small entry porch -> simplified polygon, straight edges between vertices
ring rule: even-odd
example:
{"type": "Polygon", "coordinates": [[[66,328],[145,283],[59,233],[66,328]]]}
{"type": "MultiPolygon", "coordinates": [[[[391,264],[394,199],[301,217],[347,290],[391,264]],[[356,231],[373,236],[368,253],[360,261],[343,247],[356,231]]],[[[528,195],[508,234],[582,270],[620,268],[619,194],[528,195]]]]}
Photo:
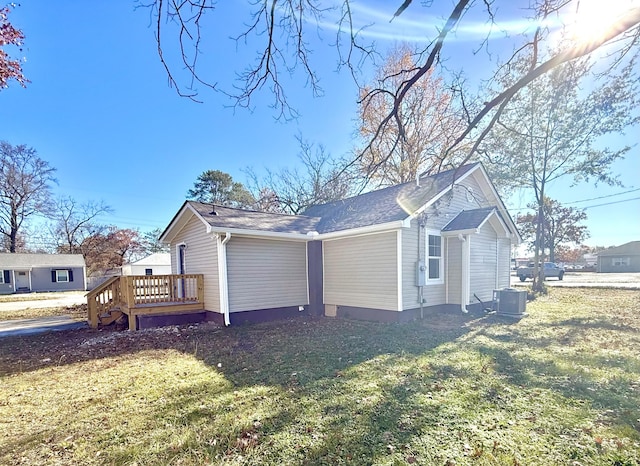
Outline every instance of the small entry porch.
{"type": "Polygon", "coordinates": [[[138,330],[137,316],[142,316],[166,314],[184,314],[204,311],[204,278],[202,274],[173,274],[171,275],[143,275],[117,276],[111,278],[87,294],[88,312],[88,320],[90,327],[96,328],[100,325],[108,325],[124,315],[128,317],[129,330],[138,330]]]}

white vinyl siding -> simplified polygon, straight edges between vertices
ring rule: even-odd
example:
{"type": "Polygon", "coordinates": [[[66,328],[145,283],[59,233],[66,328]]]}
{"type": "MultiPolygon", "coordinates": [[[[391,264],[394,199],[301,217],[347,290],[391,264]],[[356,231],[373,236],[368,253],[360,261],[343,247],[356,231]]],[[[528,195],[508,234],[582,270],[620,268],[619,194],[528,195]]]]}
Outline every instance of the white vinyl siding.
{"type": "MultiPolygon", "coordinates": [[[[416,271],[418,259],[418,234],[419,228],[416,220],[411,220],[411,229],[402,229],[402,267],[403,279],[402,283],[403,305],[403,310],[414,309],[420,306],[419,297],[419,288],[417,285],[417,273],[416,271]]],[[[423,287],[423,297],[426,301],[423,305],[428,306],[443,304],[445,303],[445,287],[444,282],[442,279],[439,283],[435,283],[429,284],[423,287]]],[[[420,239],[420,254],[422,258],[426,258],[427,252],[427,240],[425,239],[426,231],[423,229],[420,239]]],[[[446,276],[447,265],[446,260],[446,240],[442,237],[442,255],[441,259],[444,276],[446,276]]],[[[429,231],[433,234],[435,231],[429,231]]]]}
{"type": "MultiPolygon", "coordinates": [[[[433,206],[426,209],[426,229],[430,231],[439,231],[457,215],[461,210],[470,210],[491,205],[484,196],[479,184],[473,176],[469,176],[453,188],[453,194],[447,193],[433,206]],[[470,191],[474,196],[467,196],[470,191]]],[[[418,227],[417,222],[414,218],[411,222],[411,229],[402,229],[402,244],[403,252],[402,257],[403,277],[402,288],[404,309],[413,309],[419,306],[418,289],[416,282],[416,263],[418,259],[418,227]]],[[[452,238],[447,241],[443,236],[442,245],[443,277],[449,281],[449,302],[460,303],[460,289],[462,253],[458,238],[452,238]],[[451,246],[457,249],[451,253],[446,249],[451,246]]],[[[446,285],[442,283],[423,287],[424,306],[446,304],[446,285]]],[[[420,249],[423,258],[426,258],[426,238],[423,230],[420,249]]]]}
{"type": "Polygon", "coordinates": [[[217,246],[215,237],[206,233],[206,226],[197,217],[193,216],[176,236],[171,245],[171,273],[177,274],[177,245],[182,243],[186,245],[185,258],[186,274],[204,274],[204,299],[205,309],[214,312],[221,312],[218,273],[217,246]]]}
{"type": "Polygon", "coordinates": [[[493,296],[493,291],[496,287],[497,259],[497,236],[489,222],[486,222],[477,234],[472,235],[471,240],[470,267],[470,285],[469,304],[479,303],[474,294],[478,296],[482,301],[490,301],[493,296]]]}
{"type": "MultiPolygon", "coordinates": [[[[324,303],[329,305],[348,306],[396,311],[398,310],[398,236],[396,231],[334,240],[323,241],[324,283],[324,303]]],[[[406,244],[403,238],[402,245],[406,244]]]]}
{"type": "MultiPolygon", "coordinates": [[[[416,285],[417,281],[418,241],[418,227],[417,222],[414,218],[411,222],[411,228],[401,230],[402,236],[402,283],[403,309],[413,309],[419,307],[419,290],[416,285]]],[[[424,257],[424,236],[422,236],[422,243],[420,246],[421,253],[424,257]]]]}
{"type": "Polygon", "coordinates": [[[290,241],[270,240],[232,236],[231,240],[227,243],[227,264],[229,299],[229,312],[238,312],[296,306],[308,304],[307,266],[306,243],[290,241]]]}
{"type": "Polygon", "coordinates": [[[511,240],[507,238],[498,238],[498,260],[499,264],[498,269],[498,276],[497,289],[510,288],[510,270],[511,262],[510,264],[511,250],[511,240]]]}
{"type": "Polygon", "coordinates": [[[462,282],[462,248],[463,242],[457,237],[448,237],[445,241],[447,245],[447,268],[445,276],[446,275],[448,295],[447,303],[454,304],[461,304],[462,282]]]}

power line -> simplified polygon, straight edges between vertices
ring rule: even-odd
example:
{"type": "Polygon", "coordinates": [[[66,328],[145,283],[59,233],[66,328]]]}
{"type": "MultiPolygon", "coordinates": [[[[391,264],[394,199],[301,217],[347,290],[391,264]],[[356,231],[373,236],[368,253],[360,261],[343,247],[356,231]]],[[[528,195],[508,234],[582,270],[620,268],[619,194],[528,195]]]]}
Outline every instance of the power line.
{"type": "MultiPolygon", "coordinates": [[[[630,190],[618,193],[600,196],[597,197],[562,203],[563,206],[573,204],[612,197],[630,193],[640,191],[640,188],[636,188],[630,190]]],[[[592,207],[596,207],[602,205],[606,205],[630,201],[638,199],[637,198],[630,199],[608,203],[591,206],[584,207],[580,207],[580,209],[586,209],[592,207]]],[[[519,211],[536,210],[534,209],[520,206],[519,207],[508,210],[517,212],[519,211]]]]}
{"type": "Polygon", "coordinates": [[[573,204],[584,202],[601,199],[612,197],[629,193],[633,192],[640,191],[640,188],[630,190],[619,193],[601,196],[592,198],[569,202],[565,202],[564,205],[573,204]]]}
{"type": "Polygon", "coordinates": [[[637,200],[640,200],[640,197],[635,197],[637,198],[633,198],[624,200],[616,201],[600,204],[583,207],[581,207],[581,210],[585,210],[590,208],[604,206],[621,203],[637,200]]]}

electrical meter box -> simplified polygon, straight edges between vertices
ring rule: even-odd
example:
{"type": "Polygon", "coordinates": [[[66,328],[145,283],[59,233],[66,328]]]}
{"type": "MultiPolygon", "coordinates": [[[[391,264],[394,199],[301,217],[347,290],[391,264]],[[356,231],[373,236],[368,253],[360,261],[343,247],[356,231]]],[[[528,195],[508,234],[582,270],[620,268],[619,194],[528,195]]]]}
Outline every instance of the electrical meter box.
{"type": "Polygon", "coordinates": [[[416,262],[416,286],[425,286],[426,284],[426,268],[425,261],[420,261],[416,262]]]}

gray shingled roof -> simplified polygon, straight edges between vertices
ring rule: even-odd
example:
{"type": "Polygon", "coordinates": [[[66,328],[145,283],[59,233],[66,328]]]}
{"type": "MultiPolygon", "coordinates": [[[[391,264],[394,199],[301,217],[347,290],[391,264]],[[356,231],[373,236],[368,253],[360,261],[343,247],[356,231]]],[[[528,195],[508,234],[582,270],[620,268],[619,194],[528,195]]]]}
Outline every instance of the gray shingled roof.
{"type": "Polygon", "coordinates": [[[601,251],[596,254],[599,256],[606,256],[623,255],[621,254],[629,255],[633,255],[640,254],[640,241],[631,241],[633,242],[626,243],[620,246],[601,251]]]}
{"type": "Polygon", "coordinates": [[[459,168],[445,171],[435,175],[421,178],[419,186],[414,182],[405,183],[370,192],[346,199],[326,204],[311,207],[302,213],[306,216],[320,218],[316,228],[319,233],[325,233],[403,220],[420,208],[449,186],[454,180],[459,178],[476,167],[479,163],[473,163],[459,168]]]}
{"type": "Polygon", "coordinates": [[[304,234],[315,230],[319,219],[306,216],[280,214],[245,210],[208,204],[192,201],[186,202],[199,213],[199,215],[210,225],[215,228],[225,229],[229,228],[238,229],[304,234]]]}
{"type": "Polygon", "coordinates": [[[0,270],[5,270],[19,268],[42,267],[85,267],[85,262],[82,254],[38,254],[16,253],[0,253],[0,270]]]}
{"type": "Polygon", "coordinates": [[[448,187],[453,182],[476,167],[479,163],[474,163],[426,177],[421,178],[419,186],[414,182],[405,183],[362,194],[354,197],[330,203],[310,207],[301,215],[288,215],[238,209],[191,201],[186,201],[212,228],[227,229],[235,229],[303,234],[311,232],[326,233],[404,220],[448,187]]]}
{"type": "Polygon", "coordinates": [[[489,215],[496,210],[495,207],[486,207],[477,209],[461,211],[458,215],[442,228],[442,232],[451,231],[459,231],[477,229],[486,220],[489,215]]]}

